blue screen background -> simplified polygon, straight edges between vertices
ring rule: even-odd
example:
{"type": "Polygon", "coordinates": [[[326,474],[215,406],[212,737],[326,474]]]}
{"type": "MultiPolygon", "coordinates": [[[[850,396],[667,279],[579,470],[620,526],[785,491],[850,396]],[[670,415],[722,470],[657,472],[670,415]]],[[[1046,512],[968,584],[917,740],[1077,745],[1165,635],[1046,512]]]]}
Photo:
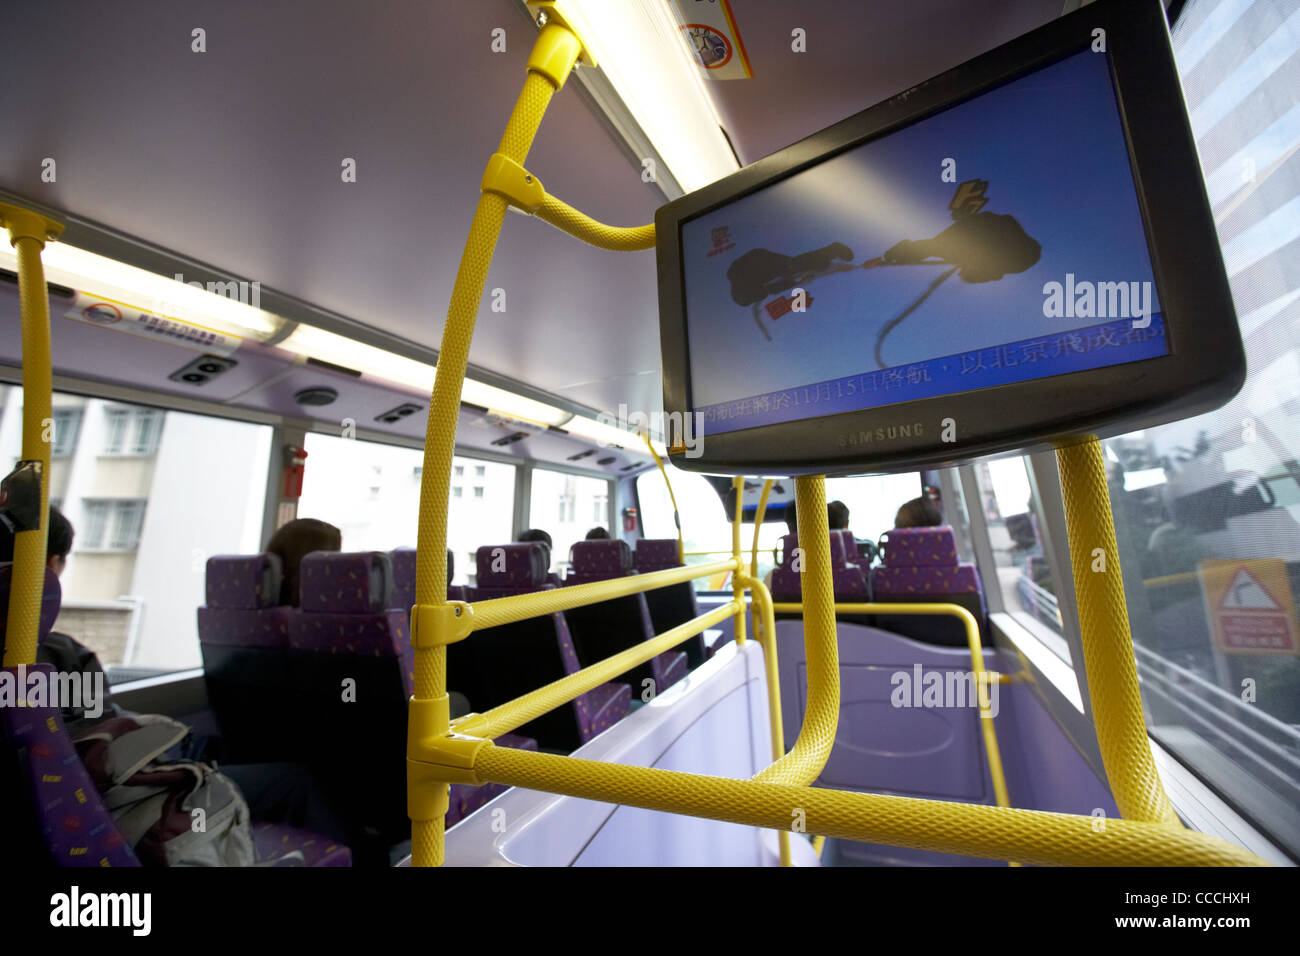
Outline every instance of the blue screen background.
{"type": "Polygon", "coordinates": [[[845,411],[1164,355],[1168,348],[1106,54],[1083,51],[818,165],[681,226],[693,403],[714,433],[845,411]],[[855,264],[880,255],[900,240],[928,240],[954,224],[948,207],[959,182],[987,180],[985,212],[1012,216],[1042,248],[1040,260],[1025,271],[977,284],[952,275],[886,336],[881,353],[897,387],[886,390],[874,354],[879,329],[915,301],[949,264],[889,265],[817,277],[803,285],[811,300],[805,312],[760,318],[772,340],[762,333],[750,307],[733,302],[727,268],[741,255],[757,247],[792,256],[839,242],[850,248],[855,264]],[[1044,317],[1045,282],[1065,282],[1068,272],[1079,282],[1150,282],[1152,324],[1141,334],[1111,317],[1044,317]],[[996,346],[1032,342],[1039,362],[998,360],[996,346]],[[1082,336],[1108,335],[1109,347],[1073,347],[1060,337],[1072,332],[1082,336]],[[839,381],[810,406],[806,386],[839,381]],[[955,183],[941,179],[944,159],[956,160],[955,183]],[[769,401],[803,387],[804,401],[769,401]],[[1000,367],[968,376],[975,363],[1000,367]],[[843,381],[857,381],[846,396],[843,381]]]}

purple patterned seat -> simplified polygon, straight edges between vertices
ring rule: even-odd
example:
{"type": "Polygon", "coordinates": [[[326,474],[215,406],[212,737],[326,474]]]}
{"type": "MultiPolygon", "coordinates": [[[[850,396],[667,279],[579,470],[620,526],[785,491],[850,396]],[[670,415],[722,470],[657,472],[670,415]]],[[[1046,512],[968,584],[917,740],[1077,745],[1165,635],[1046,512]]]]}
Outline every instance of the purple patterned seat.
{"type": "MultiPolygon", "coordinates": [[[[982,587],[975,565],[959,563],[953,530],[949,526],[892,529],[881,537],[884,565],[872,569],[870,581],[873,600],[880,602],[931,602],[959,604],[971,612],[980,623],[981,633],[987,638],[987,616],[982,587]]],[[[947,646],[967,646],[965,630],[957,620],[946,617],[883,615],[876,618],[876,626],[916,639],[947,646]]]]}
{"type": "MultiPolygon", "coordinates": [[[[583,666],[591,666],[612,655],[650,639],[656,634],[645,593],[569,610],[566,614],[578,657],[583,666]]],[[[585,584],[634,574],[632,550],[624,541],[617,539],[578,541],[571,548],[571,569],[565,585],[585,584]]],[[[661,693],[686,675],[689,660],[683,651],[673,650],[659,654],[646,664],[629,671],[626,676],[637,690],[652,687],[655,694],[661,693]]]]}
{"type": "MultiPolygon", "coordinates": [[[[393,608],[409,613],[415,602],[416,560],[416,549],[404,547],[395,549],[389,553],[393,577],[393,587],[390,602],[393,608]]],[[[447,599],[453,601],[463,601],[463,588],[448,584],[447,599]]],[[[447,555],[447,578],[450,583],[454,575],[454,553],[448,548],[447,555]]]]}
{"type": "MultiPolygon", "coordinates": [[[[482,712],[580,670],[565,614],[556,613],[476,632],[471,639],[448,646],[448,685],[465,694],[474,708],[482,712]]],[[[630,707],[630,687],[609,682],[575,699],[570,707],[558,708],[519,729],[547,749],[572,751],[627,715],[630,707]]],[[[537,542],[480,547],[476,555],[477,579],[483,586],[467,589],[469,599],[474,602],[551,589],[547,582],[545,547],[537,542]]]]}
{"type": "MultiPolygon", "coordinates": [[[[59,867],[139,867],[140,863],[104,804],[65,727],[58,708],[29,699],[22,707],[0,707],[0,738],[5,779],[0,781],[0,803],[6,819],[17,824],[18,839],[8,844],[10,864],[52,862],[59,867]]],[[[301,866],[351,866],[351,851],[307,831],[271,824],[253,824],[257,861],[269,860],[274,847],[264,847],[258,829],[276,827],[283,833],[291,833],[303,849],[301,866]],[[319,845],[323,851],[309,852],[306,847],[319,845]]],[[[47,569],[38,639],[42,641],[52,627],[62,601],[59,580],[47,569]]],[[[0,566],[0,652],[3,648],[12,568],[5,563],[0,566]]],[[[56,672],[50,664],[37,664],[25,669],[27,674],[38,671],[48,675],[56,672]]],[[[4,668],[14,674],[18,668],[4,668]]]]}
{"type": "MultiPolygon", "coordinates": [[[[869,593],[866,574],[859,565],[849,559],[850,555],[856,559],[856,544],[848,545],[852,539],[851,532],[830,531],[829,547],[834,595],[836,602],[867,602],[869,593]]],[[[780,565],[773,571],[770,588],[774,600],[780,602],[800,602],[802,598],[801,572],[794,569],[794,553],[798,546],[798,534],[787,534],[782,539],[780,550],[780,565]]],[[[840,615],[841,620],[859,620],[857,615],[840,615]]]]}
{"type": "Polygon", "coordinates": [[[260,822],[252,825],[255,857],[260,861],[275,861],[269,864],[276,867],[291,866],[324,867],[351,867],[352,855],[348,847],[313,833],[284,824],[260,822]]]}
{"type": "MultiPolygon", "coordinates": [[[[661,634],[694,618],[699,614],[693,583],[689,581],[644,592],[655,634],[661,634]]],[[[642,539],[637,540],[635,551],[635,565],[638,573],[647,573],[683,566],[678,554],[678,539],[642,539]]],[[[700,665],[714,650],[706,646],[701,634],[680,645],[687,655],[687,667],[692,670],[700,665]]]]}
{"type": "Polygon", "coordinates": [[[285,691],[288,681],[286,654],[291,621],[299,615],[295,608],[277,605],[282,579],[280,559],[274,553],[237,556],[216,556],[209,559],[206,568],[206,605],[197,609],[198,632],[210,705],[221,727],[225,760],[249,763],[290,759],[297,751],[299,743],[292,731],[292,703],[285,691]]]}

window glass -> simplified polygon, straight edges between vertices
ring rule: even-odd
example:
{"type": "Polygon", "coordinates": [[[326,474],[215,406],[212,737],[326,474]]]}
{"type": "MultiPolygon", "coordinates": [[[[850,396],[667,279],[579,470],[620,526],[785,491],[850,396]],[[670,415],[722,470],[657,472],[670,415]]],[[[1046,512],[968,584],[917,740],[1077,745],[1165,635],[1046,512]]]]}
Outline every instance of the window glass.
{"type": "Polygon", "coordinates": [[[826,495],[828,502],[839,500],[849,508],[849,527],[857,538],[876,541],[882,533],[893,528],[896,514],[902,504],[921,495],[923,491],[919,473],[911,473],[826,479],[826,495]]]}
{"type": "Polygon", "coordinates": [[[558,573],[569,566],[569,550],[574,542],[582,540],[593,527],[610,528],[606,504],[610,489],[608,479],[564,473],[536,467],[531,476],[530,525],[548,532],[552,538],[551,570],[558,573]],[[603,502],[598,509],[596,501],[603,502]]]}
{"type": "MultiPolygon", "coordinates": [[[[270,427],[54,393],[55,442],[63,454],[51,463],[50,494],[74,527],[73,547],[61,579],[62,609],[54,627],[93,649],[114,680],[143,672],[157,672],[201,666],[195,611],[205,600],[206,560],[214,554],[254,553],[260,549],[271,435],[270,427]]],[[[21,412],[18,401],[6,401],[0,414],[0,455],[10,467],[21,453],[21,412]]]]}
{"type": "Polygon", "coordinates": [[[1292,4],[1190,1],[1175,26],[1174,46],[1247,355],[1249,377],[1239,396],[1220,411],[1105,442],[1111,495],[1145,707],[1151,733],[1262,829],[1296,853],[1300,851],[1300,477],[1300,216],[1300,125],[1296,121],[1300,39],[1292,4]]]}
{"type": "MultiPolygon", "coordinates": [[[[308,456],[298,515],[326,520],[341,530],[344,551],[374,550],[383,551],[415,546],[423,454],[419,450],[310,432],[303,443],[308,456]]],[[[511,541],[516,468],[512,465],[454,456],[452,474],[463,475],[467,463],[483,471],[471,494],[464,494],[461,486],[453,485],[448,527],[448,546],[453,552],[454,585],[473,584],[476,551],[479,546],[511,541]]]]}
{"type": "MultiPolygon", "coordinates": [[[[1045,549],[1041,533],[1044,523],[1039,504],[1030,482],[1027,457],[1010,457],[976,462],[974,468],[996,568],[996,582],[1004,609],[1014,617],[1044,625],[1052,635],[1062,635],[1063,628],[1050,556],[1045,549]]],[[[1047,636],[1044,642],[1067,663],[1071,660],[1067,643],[1047,636]]],[[[1041,629],[1028,625],[1041,638],[1045,637],[1041,629]]],[[[986,589],[994,583],[985,579],[986,589]]]]}

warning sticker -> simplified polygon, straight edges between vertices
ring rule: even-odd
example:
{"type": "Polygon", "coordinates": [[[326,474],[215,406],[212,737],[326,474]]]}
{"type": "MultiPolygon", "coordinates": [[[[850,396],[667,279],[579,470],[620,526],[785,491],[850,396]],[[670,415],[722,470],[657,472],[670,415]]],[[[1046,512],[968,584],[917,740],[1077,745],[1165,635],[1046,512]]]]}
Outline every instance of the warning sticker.
{"type": "Polygon", "coordinates": [[[710,78],[722,80],[752,78],[750,64],[728,0],[700,4],[698,0],[676,0],[681,22],[681,28],[696,59],[710,78]]]}
{"type": "Polygon", "coordinates": [[[233,354],[240,346],[242,339],[238,336],[222,332],[185,320],[144,311],[125,303],[78,291],[73,306],[64,317],[106,328],[111,328],[145,338],[168,343],[204,353],[225,356],[233,354]]]}
{"type": "Polygon", "coordinates": [[[1280,559],[1253,559],[1249,560],[1207,560],[1200,562],[1199,569],[1208,618],[1211,622],[1216,648],[1223,653],[1300,654],[1300,632],[1285,562],[1280,559]]]}

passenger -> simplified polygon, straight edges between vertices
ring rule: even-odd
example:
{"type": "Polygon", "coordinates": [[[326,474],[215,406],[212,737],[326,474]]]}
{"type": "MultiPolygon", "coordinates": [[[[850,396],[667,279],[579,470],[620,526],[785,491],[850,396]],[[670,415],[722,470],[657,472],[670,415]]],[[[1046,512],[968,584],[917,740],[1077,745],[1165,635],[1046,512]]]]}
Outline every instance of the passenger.
{"type": "Polygon", "coordinates": [[[829,503],[827,507],[828,513],[828,524],[831,531],[848,529],[850,513],[848,508],[842,501],[836,500],[829,503]]]}
{"type": "Polygon", "coordinates": [[[899,508],[895,518],[894,528],[908,528],[938,526],[943,524],[943,517],[937,506],[927,497],[918,497],[907,502],[899,508]]]}
{"type": "Polygon", "coordinates": [[[299,606],[300,601],[298,576],[300,563],[303,557],[315,551],[341,552],[341,533],[339,529],[321,520],[309,518],[299,518],[285,524],[272,535],[264,550],[277,555],[282,562],[282,579],[279,605],[299,606]]]}
{"type": "Polygon", "coordinates": [[[541,529],[529,529],[520,533],[516,540],[519,542],[529,542],[536,541],[544,543],[549,551],[553,546],[552,538],[548,533],[541,529]]]}
{"type": "Polygon", "coordinates": [[[795,503],[792,502],[786,505],[784,516],[790,534],[797,534],[797,513],[795,503]]]}
{"type": "MultiPolygon", "coordinates": [[[[120,716],[124,713],[113,703],[106,678],[93,676],[104,674],[103,668],[95,652],[67,634],[51,631],[37,647],[36,662],[49,664],[61,673],[85,673],[91,678],[91,686],[104,687],[103,717],[120,716]]],[[[52,504],[49,508],[46,566],[59,577],[66,568],[74,537],[74,530],[70,521],[52,504]]],[[[10,522],[0,515],[0,562],[13,562],[15,537],[10,522]]],[[[85,706],[63,708],[63,720],[69,725],[85,718],[85,706]]]]}
{"type": "Polygon", "coordinates": [[[589,530],[585,536],[585,540],[606,540],[611,537],[607,529],[601,526],[596,526],[589,530]]]}

